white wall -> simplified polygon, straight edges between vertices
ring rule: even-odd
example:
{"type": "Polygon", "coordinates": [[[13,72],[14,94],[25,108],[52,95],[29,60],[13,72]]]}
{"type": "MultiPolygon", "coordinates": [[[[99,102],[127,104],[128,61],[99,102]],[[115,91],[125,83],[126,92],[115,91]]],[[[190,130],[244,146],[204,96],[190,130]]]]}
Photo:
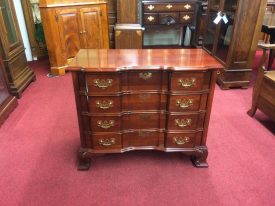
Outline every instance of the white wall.
{"type": "Polygon", "coordinates": [[[13,0],[16,12],[16,15],[18,20],[19,26],[21,33],[25,49],[25,53],[28,61],[32,61],[32,56],[30,44],[27,32],[26,25],[22,8],[21,1],[19,0],[13,0]]]}

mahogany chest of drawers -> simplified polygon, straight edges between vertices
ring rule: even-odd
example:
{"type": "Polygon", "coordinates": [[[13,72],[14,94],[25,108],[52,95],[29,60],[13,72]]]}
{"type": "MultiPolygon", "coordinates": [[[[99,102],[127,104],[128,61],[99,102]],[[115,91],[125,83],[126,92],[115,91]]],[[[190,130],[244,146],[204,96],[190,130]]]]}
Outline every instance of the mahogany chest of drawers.
{"type": "Polygon", "coordinates": [[[200,49],[172,49],[157,50],[80,50],[67,69],[72,73],[80,132],[81,147],[78,153],[79,161],[79,169],[84,170],[90,167],[90,157],[99,153],[120,153],[132,150],[159,150],[169,152],[182,152],[190,155],[196,167],[207,167],[207,154],[206,139],[216,78],[217,69],[222,67],[217,61],[204,51],[200,49]]]}

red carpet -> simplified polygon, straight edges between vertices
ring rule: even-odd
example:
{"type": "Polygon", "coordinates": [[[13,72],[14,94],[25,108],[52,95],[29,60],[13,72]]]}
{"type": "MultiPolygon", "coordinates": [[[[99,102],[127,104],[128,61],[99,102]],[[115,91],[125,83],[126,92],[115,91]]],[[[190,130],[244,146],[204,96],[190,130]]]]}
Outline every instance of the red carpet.
{"type": "Polygon", "coordinates": [[[208,159],[209,169],[198,169],[193,167],[188,157],[173,153],[164,153],[152,151],[140,151],[96,157],[93,161],[93,166],[88,172],[80,172],[76,170],[76,154],[79,144],[79,134],[71,78],[70,74],[55,78],[47,78],[48,66],[47,59],[31,65],[37,75],[37,81],[29,86],[19,101],[19,105],[0,129],[0,206],[61,206],[66,205],[82,206],[139,205],[157,206],[172,205],[181,206],[185,205],[228,206],[271,206],[275,205],[275,124],[259,111],[253,119],[246,114],[251,105],[252,89],[223,91],[216,87],[208,138],[209,155],[208,159]]]}

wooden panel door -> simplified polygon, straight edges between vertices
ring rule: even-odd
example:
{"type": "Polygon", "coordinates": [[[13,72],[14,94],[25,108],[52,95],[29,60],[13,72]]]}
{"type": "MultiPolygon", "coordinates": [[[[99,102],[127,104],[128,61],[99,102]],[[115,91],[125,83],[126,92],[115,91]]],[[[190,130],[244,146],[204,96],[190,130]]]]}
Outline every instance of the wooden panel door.
{"type": "Polygon", "coordinates": [[[82,48],[90,49],[107,48],[108,48],[108,42],[106,42],[106,35],[108,41],[108,31],[106,18],[107,17],[102,15],[102,11],[100,6],[92,6],[94,7],[84,8],[80,8],[80,11],[81,31],[80,30],[81,38],[82,48]]]}
{"type": "Polygon", "coordinates": [[[17,20],[15,14],[15,10],[12,1],[5,0],[1,0],[0,3],[0,36],[5,54],[7,58],[11,56],[13,51],[13,50],[21,48],[22,49],[23,48],[22,43],[21,35],[19,31],[19,28],[17,20]]]}
{"type": "Polygon", "coordinates": [[[63,8],[65,9],[60,9],[56,10],[57,15],[56,18],[58,26],[62,50],[62,54],[65,59],[69,59],[74,57],[77,53],[81,47],[80,44],[80,38],[79,33],[80,29],[79,24],[77,9],[69,9],[63,8]]]}

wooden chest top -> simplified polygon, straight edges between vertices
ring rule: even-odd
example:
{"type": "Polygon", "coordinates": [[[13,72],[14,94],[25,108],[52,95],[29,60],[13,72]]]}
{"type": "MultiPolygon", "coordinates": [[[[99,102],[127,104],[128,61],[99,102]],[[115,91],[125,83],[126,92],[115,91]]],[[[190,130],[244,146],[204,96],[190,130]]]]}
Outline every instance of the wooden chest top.
{"type": "Polygon", "coordinates": [[[160,70],[160,69],[167,70],[200,70],[211,69],[224,68],[219,62],[206,52],[201,49],[130,49],[132,50],[124,49],[81,49],[69,65],[66,71],[77,71],[83,69],[89,72],[114,72],[122,70],[130,70],[134,69],[139,70],[155,70],[153,69],[160,70]]]}

